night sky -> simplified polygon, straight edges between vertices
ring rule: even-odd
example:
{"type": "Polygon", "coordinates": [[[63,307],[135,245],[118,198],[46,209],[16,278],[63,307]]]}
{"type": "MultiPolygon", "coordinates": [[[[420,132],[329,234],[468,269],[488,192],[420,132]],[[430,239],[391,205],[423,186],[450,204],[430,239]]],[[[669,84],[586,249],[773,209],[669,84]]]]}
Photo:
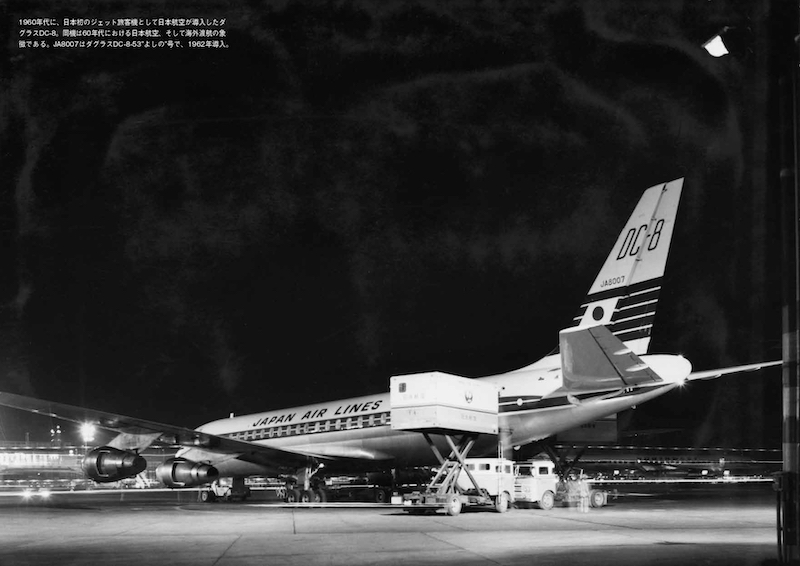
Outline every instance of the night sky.
{"type": "MultiPolygon", "coordinates": [[[[353,2],[128,2],[124,13],[75,1],[0,6],[4,50],[0,66],[0,218],[3,243],[0,253],[0,390],[192,427],[214,418],[385,391],[391,375],[433,370],[477,377],[532,363],[556,346],[558,330],[568,325],[644,188],[683,176],[686,180],[651,346],[653,352],[684,353],[698,370],[780,358],[780,261],[776,179],[774,38],[763,6],[756,2],[602,1],[353,2]],[[19,49],[17,17],[226,17],[229,50],[19,49]],[[753,35],[746,53],[713,60],[699,46],[724,25],[747,21],[753,35]]],[[[680,428],[681,432],[647,441],[704,446],[777,447],[780,443],[780,369],[699,383],[638,408],[625,420],[635,429],[680,428]]],[[[46,439],[51,421],[0,407],[0,440],[46,439]]]]}

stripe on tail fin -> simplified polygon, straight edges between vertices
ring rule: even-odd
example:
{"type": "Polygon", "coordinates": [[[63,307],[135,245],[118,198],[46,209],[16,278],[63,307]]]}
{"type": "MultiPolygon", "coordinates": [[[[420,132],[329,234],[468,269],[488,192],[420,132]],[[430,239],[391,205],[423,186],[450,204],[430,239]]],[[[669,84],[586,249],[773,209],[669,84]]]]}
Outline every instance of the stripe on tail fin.
{"type": "Polygon", "coordinates": [[[683,183],[683,177],[671,182],[651,187],[645,191],[625,226],[579,310],[572,326],[580,328],[604,325],[636,354],[647,353],[659,294],[666,264],[683,183]]]}

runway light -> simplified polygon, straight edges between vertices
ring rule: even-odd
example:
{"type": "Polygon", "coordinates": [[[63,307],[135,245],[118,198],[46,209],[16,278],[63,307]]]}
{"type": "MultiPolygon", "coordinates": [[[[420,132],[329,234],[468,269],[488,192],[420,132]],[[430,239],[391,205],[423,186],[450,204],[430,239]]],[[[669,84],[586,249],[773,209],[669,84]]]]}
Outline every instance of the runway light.
{"type": "Polygon", "coordinates": [[[30,489],[25,489],[22,493],[22,495],[23,499],[27,500],[31,498],[32,497],[32,493],[30,489]]]}
{"type": "Polygon", "coordinates": [[[51,493],[49,489],[43,489],[39,491],[39,494],[42,499],[47,499],[50,497],[51,493]]]}

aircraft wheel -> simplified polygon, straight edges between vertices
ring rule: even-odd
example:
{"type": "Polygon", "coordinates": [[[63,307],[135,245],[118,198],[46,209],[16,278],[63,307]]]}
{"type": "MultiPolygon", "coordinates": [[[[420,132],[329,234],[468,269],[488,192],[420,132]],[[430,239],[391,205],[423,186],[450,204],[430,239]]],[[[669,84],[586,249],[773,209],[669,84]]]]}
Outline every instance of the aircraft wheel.
{"type": "Polygon", "coordinates": [[[215,501],[216,500],[216,496],[215,495],[212,491],[208,490],[204,490],[200,492],[200,500],[205,503],[210,503],[215,501]]]}
{"type": "Polygon", "coordinates": [[[300,502],[301,498],[301,491],[298,489],[287,489],[286,502],[289,503],[295,503],[300,502]]]}
{"type": "Polygon", "coordinates": [[[458,495],[453,494],[449,496],[445,506],[446,513],[451,516],[455,516],[461,513],[462,507],[462,501],[458,495]]]}
{"type": "Polygon", "coordinates": [[[318,503],[323,503],[327,502],[327,492],[323,489],[314,489],[313,492],[313,502],[318,503]]]}
{"type": "Polygon", "coordinates": [[[548,490],[543,493],[539,502],[538,503],[539,508],[545,510],[549,510],[553,508],[555,503],[555,497],[552,491],[548,490]]]}
{"type": "Polygon", "coordinates": [[[603,507],[606,503],[606,497],[604,492],[599,490],[592,490],[590,493],[589,502],[591,507],[596,508],[603,507]]]}
{"type": "Polygon", "coordinates": [[[508,511],[509,507],[509,502],[510,498],[508,492],[501,492],[495,499],[495,510],[499,513],[504,513],[508,511]]]}
{"type": "Polygon", "coordinates": [[[304,503],[310,503],[314,501],[315,496],[313,491],[309,489],[310,490],[301,490],[300,495],[299,502],[304,503]]]}
{"type": "Polygon", "coordinates": [[[386,503],[387,501],[387,493],[386,491],[381,489],[377,489],[374,493],[374,501],[377,503],[386,503]]]}

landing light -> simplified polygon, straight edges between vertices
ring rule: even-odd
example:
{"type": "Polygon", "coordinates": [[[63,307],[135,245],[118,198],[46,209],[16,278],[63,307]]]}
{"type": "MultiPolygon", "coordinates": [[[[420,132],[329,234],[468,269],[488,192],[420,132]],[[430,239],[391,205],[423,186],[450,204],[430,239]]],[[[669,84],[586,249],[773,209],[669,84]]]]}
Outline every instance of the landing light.
{"type": "Polygon", "coordinates": [[[32,497],[32,493],[30,489],[25,489],[22,493],[23,500],[24,499],[29,499],[32,497]]]}

